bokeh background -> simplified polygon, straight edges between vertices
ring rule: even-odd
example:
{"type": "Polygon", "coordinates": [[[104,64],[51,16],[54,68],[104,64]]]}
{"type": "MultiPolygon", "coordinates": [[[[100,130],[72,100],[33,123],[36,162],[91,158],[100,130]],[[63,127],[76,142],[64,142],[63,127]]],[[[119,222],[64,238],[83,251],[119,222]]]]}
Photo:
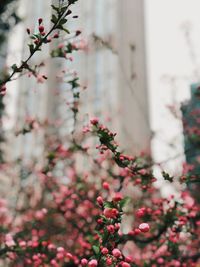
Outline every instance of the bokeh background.
{"type": "MultiPolygon", "coordinates": [[[[76,21],[69,21],[68,27],[72,31],[78,28],[82,31],[80,42],[83,51],[76,54],[61,67],[78,72],[83,90],[80,121],[88,121],[88,116],[97,116],[118,133],[118,139],[126,151],[136,154],[141,153],[147,153],[153,156],[155,176],[159,176],[163,169],[174,175],[181,173],[186,159],[184,151],[183,118],[181,111],[182,103],[191,99],[191,86],[199,82],[199,37],[200,27],[199,10],[200,4],[198,0],[87,0],[79,0],[73,11],[80,16],[76,21]]],[[[57,86],[57,81],[52,74],[59,76],[60,62],[56,60],[52,63],[48,58],[48,51],[52,49],[51,44],[33,59],[33,64],[38,64],[44,60],[46,64],[42,72],[49,77],[46,83],[38,83],[34,79],[23,77],[9,84],[8,93],[4,100],[4,114],[2,118],[2,131],[7,140],[6,145],[3,149],[7,158],[12,159],[23,158],[25,163],[38,159],[44,151],[45,138],[50,132],[55,132],[62,138],[73,129],[73,119],[66,106],[70,96],[62,85],[57,86]],[[47,120],[52,121],[57,121],[59,127],[50,127],[38,132],[31,132],[25,135],[15,135],[23,126],[25,121],[32,118],[36,119],[43,123],[47,120]]],[[[0,7],[1,13],[0,25],[2,35],[6,36],[2,45],[0,62],[1,66],[10,65],[21,61],[27,54],[27,27],[34,31],[38,17],[42,17],[45,23],[45,27],[49,27],[51,12],[50,4],[57,1],[27,0],[10,1],[1,1],[0,7]]],[[[158,184],[166,194],[173,189],[168,185],[164,186],[158,182],[158,184]]]]}

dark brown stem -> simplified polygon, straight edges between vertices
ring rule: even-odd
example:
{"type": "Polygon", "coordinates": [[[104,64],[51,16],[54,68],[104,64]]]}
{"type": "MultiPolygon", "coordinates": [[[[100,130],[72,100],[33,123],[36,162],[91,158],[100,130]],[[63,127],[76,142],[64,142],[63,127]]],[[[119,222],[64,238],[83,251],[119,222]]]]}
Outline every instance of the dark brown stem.
{"type": "Polygon", "coordinates": [[[128,241],[134,241],[135,243],[148,244],[159,239],[161,235],[165,232],[166,232],[166,231],[168,227],[167,223],[166,225],[163,226],[163,228],[161,228],[157,234],[145,239],[137,238],[136,236],[128,235],[130,234],[125,235],[124,234],[120,240],[120,244],[125,243],[128,241]]]}

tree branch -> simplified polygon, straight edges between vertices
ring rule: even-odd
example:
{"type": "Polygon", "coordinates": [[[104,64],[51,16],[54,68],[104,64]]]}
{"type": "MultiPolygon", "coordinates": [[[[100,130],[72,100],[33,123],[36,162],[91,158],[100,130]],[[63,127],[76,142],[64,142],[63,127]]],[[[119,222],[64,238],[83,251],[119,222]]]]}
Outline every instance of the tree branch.
{"type": "Polygon", "coordinates": [[[28,57],[25,61],[22,61],[22,63],[19,67],[15,68],[9,76],[4,79],[5,80],[0,81],[0,87],[4,85],[8,82],[12,81],[12,77],[17,73],[20,71],[18,70],[23,70],[27,65],[29,61],[38,50],[45,42],[46,44],[47,39],[50,35],[57,27],[61,20],[67,15],[68,9],[72,4],[70,1],[66,7],[66,10],[61,13],[60,14],[57,19],[57,20],[49,31],[39,42],[35,47],[28,57]]]}

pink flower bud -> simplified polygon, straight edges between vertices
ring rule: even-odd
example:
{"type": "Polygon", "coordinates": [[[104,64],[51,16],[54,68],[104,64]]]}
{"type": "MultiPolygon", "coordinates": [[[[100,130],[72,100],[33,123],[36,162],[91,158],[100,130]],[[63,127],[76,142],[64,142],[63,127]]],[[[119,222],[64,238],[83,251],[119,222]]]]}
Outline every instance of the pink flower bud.
{"type": "Polygon", "coordinates": [[[142,232],[147,232],[151,229],[150,228],[149,224],[145,223],[143,223],[139,225],[139,230],[142,232]]]}
{"type": "Polygon", "coordinates": [[[25,248],[26,246],[26,241],[19,241],[19,245],[21,248],[25,248]]]}
{"type": "Polygon", "coordinates": [[[121,266],[124,267],[130,267],[131,265],[130,264],[126,262],[122,262],[121,266]]]}
{"type": "Polygon", "coordinates": [[[141,230],[137,228],[134,230],[134,234],[137,235],[141,233],[141,230]]]}
{"type": "Polygon", "coordinates": [[[113,249],[112,251],[112,255],[117,258],[121,257],[121,251],[120,250],[116,248],[117,249],[113,249]]]}
{"type": "Polygon", "coordinates": [[[108,249],[105,247],[104,247],[101,249],[101,253],[104,255],[108,254],[108,249]]]}
{"type": "Polygon", "coordinates": [[[111,218],[115,219],[113,218],[116,218],[119,212],[118,211],[116,208],[111,209],[109,208],[105,208],[103,212],[104,216],[109,219],[111,218]]]}
{"type": "Polygon", "coordinates": [[[113,265],[112,264],[112,259],[111,258],[107,258],[106,262],[107,266],[113,265]]]}
{"type": "Polygon", "coordinates": [[[103,198],[100,196],[98,196],[97,199],[98,204],[101,206],[103,205],[103,198]]]}
{"type": "Polygon", "coordinates": [[[44,32],[44,26],[40,25],[38,28],[40,33],[44,32]]]}
{"type": "Polygon", "coordinates": [[[72,254],[68,252],[67,254],[66,252],[66,257],[71,260],[73,259],[73,255],[72,254]]]}
{"type": "Polygon", "coordinates": [[[113,197],[113,201],[116,201],[117,202],[122,200],[123,198],[121,193],[119,192],[115,193],[115,196],[113,197]]]}
{"type": "Polygon", "coordinates": [[[109,190],[110,188],[109,184],[106,182],[104,182],[103,185],[102,185],[105,190],[109,190]]]}
{"type": "Polygon", "coordinates": [[[52,250],[56,248],[54,244],[49,244],[48,247],[49,250],[52,250]]]}
{"type": "Polygon", "coordinates": [[[63,247],[58,247],[57,250],[59,252],[64,252],[65,251],[63,247]]]}
{"type": "Polygon", "coordinates": [[[88,260],[84,258],[82,259],[81,260],[81,264],[82,266],[86,266],[88,262],[88,260]]]}
{"type": "Polygon", "coordinates": [[[56,260],[54,259],[51,260],[51,265],[55,267],[58,267],[59,266],[56,260]]]}
{"type": "Polygon", "coordinates": [[[15,241],[14,241],[12,236],[10,235],[12,234],[6,234],[5,239],[5,244],[9,247],[15,246],[16,245],[15,241]]]}
{"type": "Polygon", "coordinates": [[[115,227],[113,225],[109,225],[108,224],[107,229],[109,233],[114,233],[115,231],[115,227]]]}
{"type": "Polygon", "coordinates": [[[38,20],[39,25],[44,21],[42,20],[44,19],[40,18],[38,20]]]}
{"type": "Polygon", "coordinates": [[[94,260],[90,260],[88,264],[89,267],[96,267],[98,264],[97,260],[93,259],[94,260]]]}
{"type": "Polygon", "coordinates": [[[97,125],[99,122],[98,118],[94,117],[95,118],[90,119],[90,123],[93,125],[97,125]]]}
{"type": "Polygon", "coordinates": [[[143,217],[145,214],[145,208],[141,208],[136,211],[136,216],[139,218],[143,217]]]}
{"type": "Polygon", "coordinates": [[[164,259],[160,257],[160,258],[157,259],[157,263],[159,264],[163,264],[164,263],[164,259]]]}
{"type": "Polygon", "coordinates": [[[126,262],[131,263],[133,260],[134,259],[130,256],[126,256],[125,259],[126,262]]]}

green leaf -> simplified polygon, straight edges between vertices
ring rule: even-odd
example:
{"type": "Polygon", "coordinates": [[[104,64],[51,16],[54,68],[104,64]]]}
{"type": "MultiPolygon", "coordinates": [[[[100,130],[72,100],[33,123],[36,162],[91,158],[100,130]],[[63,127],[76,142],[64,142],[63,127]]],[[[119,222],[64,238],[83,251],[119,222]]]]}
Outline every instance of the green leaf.
{"type": "Polygon", "coordinates": [[[120,202],[119,205],[120,203],[120,207],[121,209],[125,206],[130,202],[131,198],[127,196],[128,197],[123,198],[120,202]]]}
{"type": "Polygon", "coordinates": [[[21,135],[24,135],[31,132],[31,130],[26,128],[24,128],[21,133],[23,134],[21,135]]]}
{"type": "Polygon", "coordinates": [[[36,38],[33,34],[30,38],[33,40],[37,39],[37,36],[36,38]]]}
{"type": "Polygon", "coordinates": [[[47,157],[49,160],[53,160],[55,157],[55,153],[54,152],[50,152],[47,157]]]}
{"type": "Polygon", "coordinates": [[[68,8],[68,6],[65,6],[61,8],[61,12],[64,13],[68,8]]]}
{"type": "Polygon", "coordinates": [[[54,6],[56,5],[51,5],[52,9],[53,9],[57,12],[59,12],[59,7],[54,6]]]}
{"type": "Polygon", "coordinates": [[[79,0],[68,0],[68,2],[70,5],[73,4],[79,0]]]}
{"type": "Polygon", "coordinates": [[[27,45],[29,46],[29,50],[31,54],[34,52],[34,45],[32,44],[27,45]]]}
{"type": "Polygon", "coordinates": [[[171,176],[167,173],[163,171],[162,173],[164,180],[166,180],[170,182],[173,182],[173,176],[171,176]]]}
{"type": "Polygon", "coordinates": [[[51,20],[51,22],[55,24],[57,21],[58,20],[56,16],[53,14],[51,20]]]}
{"type": "Polygon", "coordinates": [[[65,28],[60,24],[59,25],[58,24],[56,28],[64,31],[69,34],[70,33],[69,30],[68,30],[65,28]]]}
{"type": "Polygon", "coordinates": [[[15,71],[17,71],[18,68],[16,64],[14,64],[10,67],[15,71]]]}
{"type": "Polygon", "coordinates": [[[114,157],[115,161],[119,167],[123,168],[128,166],[128,163],[125,161],[120,159],[119,156],[116,156],[114,157]]]}
{"type": "Polygon", "coordinates": [[[92,245],[92,248],[95,254],[98,255],[100,251],[99,247],[94,245],[93,247],[92,245]]]}
{"type": "Polygon", "coordinates": [[[107,208],[113,208],[114,206],[113,202],[105,201],[104,203],[104,207],[107,208]]]}
{"type": "Polygon", "coordinates": [[[68,35],[70,32],[68,29],[64,28],[61,29],[66,32],[68,35]]]}
{"type": "Polygon", "coordinates": [[[67,19],[64,18],[60,20],[59,24],[63,25],[64,24],[67,22],[67,19]]]}
{"type": "Polygon", "coordinates": [[[80,190],[85,188],[84,184],[82,183],[78,183],[77,186],[77,190],[80,190]]]}

